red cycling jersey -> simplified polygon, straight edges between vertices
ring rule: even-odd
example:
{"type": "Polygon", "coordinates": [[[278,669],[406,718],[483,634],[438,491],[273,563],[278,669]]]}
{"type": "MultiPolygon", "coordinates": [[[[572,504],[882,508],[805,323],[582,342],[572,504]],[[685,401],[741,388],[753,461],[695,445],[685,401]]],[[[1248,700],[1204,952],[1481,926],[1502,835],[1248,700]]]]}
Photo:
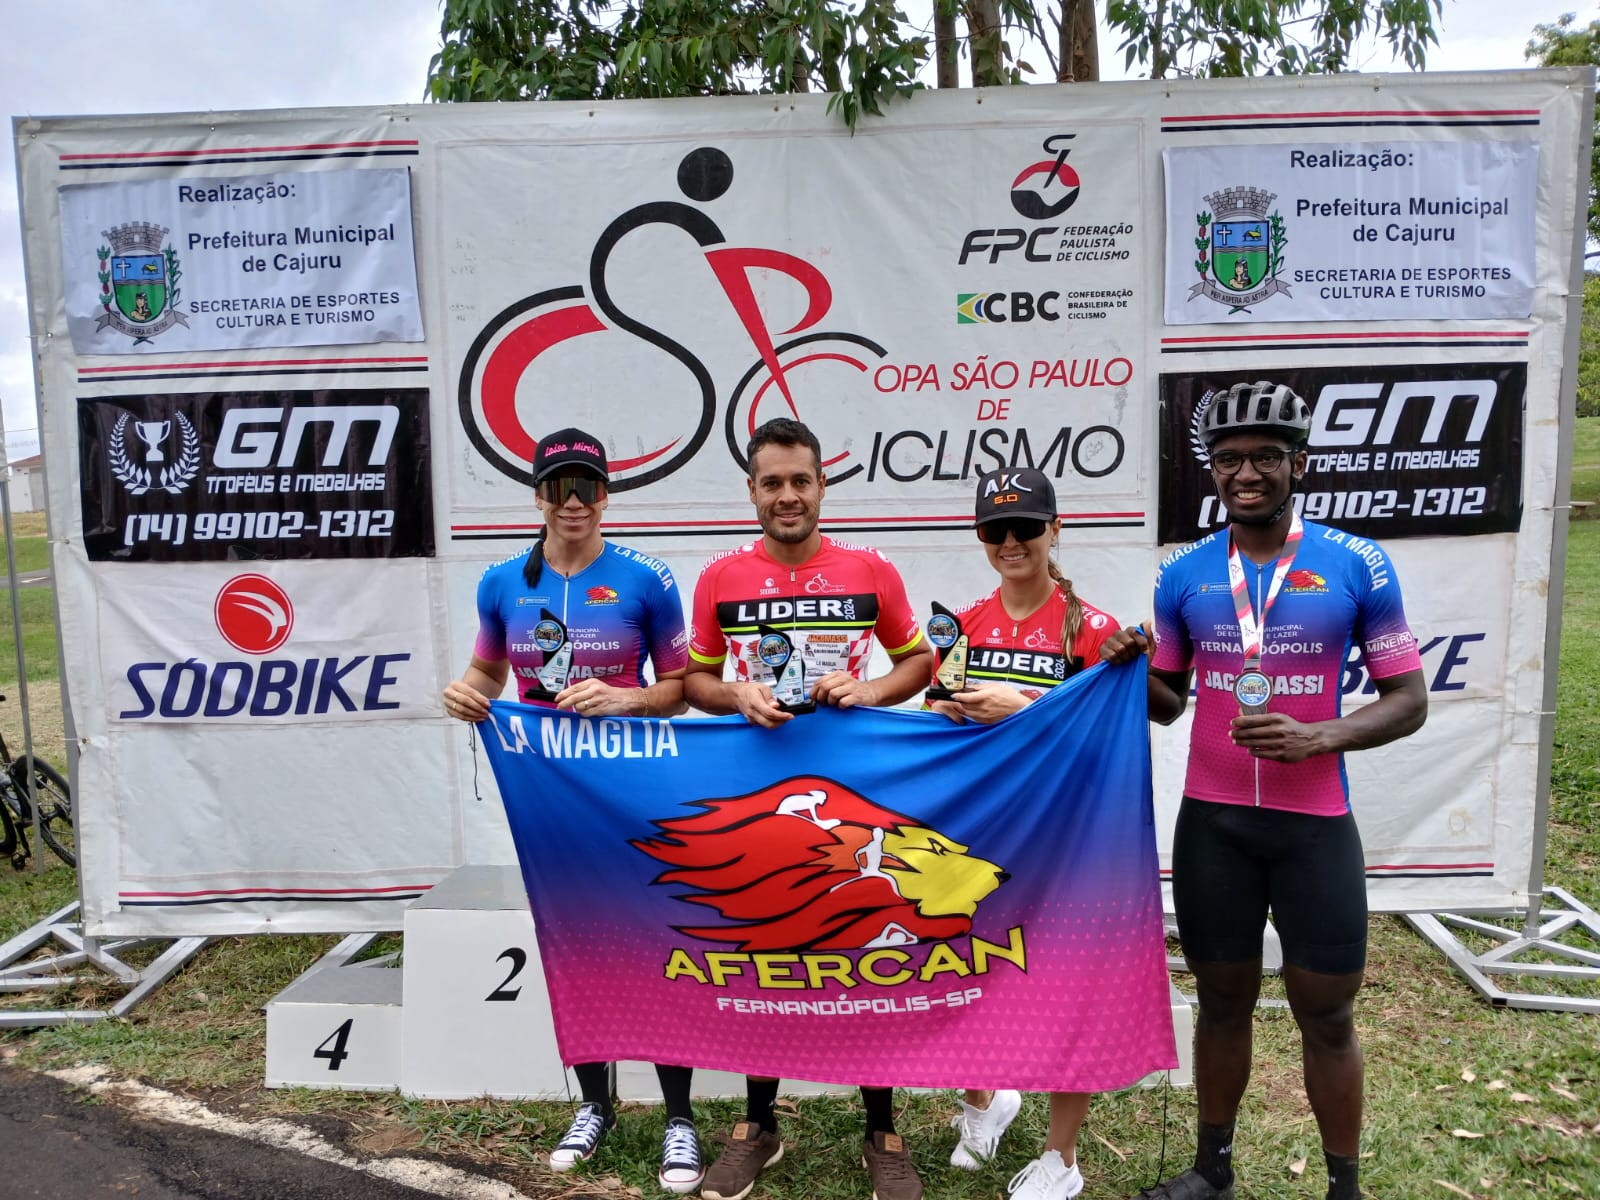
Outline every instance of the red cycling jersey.
{"type": "Polygon", "coordinates": [[[1032,700],[1083,669],[1098,663],[1100,646],[1119,628],[1111,616],[1083,601],[1083,621],[1069,652],[1064,654],[1061,638],[1066,610],[1066,595],[1058,586],[1036,611],[1021,619],[1011,617],[1002,604],[999,589],[957,611],[957,618],[970,643],[967,676],[970,683],[999,683],[1014,687],[1032,700]]]}
{"type": "Polygon", "coordinates": [[[898,572],[880,552],[823,537],[817,553],[799,566],[782,565],[768,555],[760,539],[712,559],[703,570],[695,590],[689,652],[696,662],[720,665],[732,647],[735,681],[772,682],[773,672],[756,654],[759,624],[787,632],[802,656],[808,681],[838,669],[863,679],[875,634],[892,656],[911,649],[923,637],[898,572]]]}

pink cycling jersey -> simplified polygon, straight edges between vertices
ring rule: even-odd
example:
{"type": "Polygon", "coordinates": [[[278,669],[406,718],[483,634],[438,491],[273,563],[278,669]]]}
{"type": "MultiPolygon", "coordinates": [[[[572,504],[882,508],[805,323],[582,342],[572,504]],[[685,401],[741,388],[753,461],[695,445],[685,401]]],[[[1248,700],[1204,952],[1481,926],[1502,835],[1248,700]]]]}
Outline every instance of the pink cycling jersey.
{"type": "MultiPolygon", "coordinates": [[[[1255,758],[1232,742],[1229,725],[1240,709],[1232,688],[1244,664],[1239,623],[1228,575],[1229,534],[1226,528],[1167,556],[1159,570],[1155,592],[1155,644],[1150,667],[1171,672],[1195,671],[1196,701],[1184,794],[1201,800],[1251,805],[1318,815],[1338,815],[1350,810],[1343,754],[1318,755],[1293,765],[1255,758]]],[[[1340,716],[1346,662],[1353,646],[1358,647],[1369,677],[1378,680],[1421,669],[1417,644],[1406,622],[1399,585],[1391,561],[1375,542],[1307,521],[1298,552],[1265,619],[1261,668],[1273,682],[1269,708],[1310,724],[1340,716]]],[[[1254,613],[1261,613],[1276,564],[1257,565],[1244,558],[1242,563],[1254,613]]]]}

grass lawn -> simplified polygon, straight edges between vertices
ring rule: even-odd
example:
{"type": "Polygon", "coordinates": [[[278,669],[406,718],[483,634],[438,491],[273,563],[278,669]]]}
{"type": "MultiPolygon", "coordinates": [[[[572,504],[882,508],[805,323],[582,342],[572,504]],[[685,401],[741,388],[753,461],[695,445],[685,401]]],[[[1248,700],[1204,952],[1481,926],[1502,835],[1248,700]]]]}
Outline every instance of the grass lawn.
{"type": "MultiPolygon", "coordinates": [[[[1600,1198],[1600,1016],[1492,1009],[1398,918],[1374,918],[1367,982],[1357,1010],[1367,1067],[1364,1185],[1369,1200],[1600,1198]]],[[[333,943],[331,938],[220,939],[125,1021],[0,1034],[0,1055],[37,1068],[91,1062],[254,1115],[312,1112],[342,1119],[353,1148],[377,1151],[419,1147],[468,1158],[536,1197],[657,1194],[654,1174],[663,1118],[656,1110],[630,1110],[593,1164],[575,1176],[554,1176],[537,1163],[566,1127],[570,1105],[421,1102],[386,1096],[263,1090],[264,1036],[261,1006],[333,943]]],[[[1546,880],[1600,907],[1600,521],[1600,516],[1571,521],[1546,880]]],[[[1321,1200],[1320,1141],[1300,1081],[1298,1036],[1287,1011],[1267,1009],[1258,1018],[1254,1077],[1240,1118],[1238,1200],[1321,1200]]],[[[1098,1098],[1079,1148],[1089,1199],[1128,1196],[1188,1161],[1193,1149],[1193,1091],[1153,1089],[1098,1098]]],[[[806,1200],[867,1196],[859,1155],[861,1108],[853,1098],[784,1103],[780,1116],[787,1156],[759,1182],[751,1200],[806,1200]]],[[[911,1143],[930,1196],[993,1200],[1042,1144],[1045,1117],[1043,1099],[1031,1096],[993,1166],[974,1175],[949,1168],[951,1095],[900,1095],[899,1127],[911,1143]]],[[[72,896],[73,876],[65,868],[15,875],[0,863],[0,937],[17,930],[72,896]]],[[[1579,422],[1573,497],[1600,500],[1600,418],[1579,422]]],[[[698,1104],[703,1132],[731,1123],[743,1106],[698,1104]]],[[[9,997],[8,1003],[37,1007],[40,997],[9,997]]],[[[104,1003],[106,998],[85,991],[75,1003],[104,1003]]]]}

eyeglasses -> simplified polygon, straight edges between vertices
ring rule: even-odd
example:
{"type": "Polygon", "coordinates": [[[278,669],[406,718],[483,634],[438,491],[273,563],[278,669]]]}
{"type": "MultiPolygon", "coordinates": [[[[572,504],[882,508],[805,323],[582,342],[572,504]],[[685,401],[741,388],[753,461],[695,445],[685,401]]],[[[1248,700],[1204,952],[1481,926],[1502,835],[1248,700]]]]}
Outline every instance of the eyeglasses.
{"type": "Polygon", "coordinates": [[[1009,532],[1019,544],[1040,538],[1047,531],[1047,522],[1038,519],[1026,518],[1007,518],[990,521],[977,526],[977,533],[980,540],[989,545],[1003,545],[1009,532]]]}
{"type": "Polygon", "coordinates": [[[1231,476],[1238,473],[1247,459],[1259,473],[1269,474],[1277,470],[1288,456],[1285,451],[1274,448],[1265,448],[1243,453],[1232,451],[1220,451],[1212,454],[1210,459],[1211,467],[1220,475],[1231,476]]]}
{"type": "Polygon", "coordinates": [[[571,496],[576,495],[584,506],[593,506],[605,493],[606,483],[592,476],[558,476],[540,481],[536,486],[537,495],[546,502],[557,507],[563,506],[571,496]]]}

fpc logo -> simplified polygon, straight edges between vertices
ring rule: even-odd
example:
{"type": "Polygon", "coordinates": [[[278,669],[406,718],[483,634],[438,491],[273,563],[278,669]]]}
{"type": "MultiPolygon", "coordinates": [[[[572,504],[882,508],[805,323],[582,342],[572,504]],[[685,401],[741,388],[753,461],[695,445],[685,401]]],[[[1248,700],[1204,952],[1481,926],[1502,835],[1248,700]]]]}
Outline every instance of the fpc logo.
{"type": "Polygon", "coordinates": [[[1036,162],[1024,168],[1011,183],[1010,198],[1014,209],[1023,217],[1030,220],[1047,220],[1060,215],[1072,206],[1078,198],[1081,182],[1076,172],[1066,161],[1070,151],[1068,144],[1077,135],[1065,132],[1045,138],[1041,147],[1046,153],[1055,155],[1055,159],[1036,162]]]}
{"type": "MultiPolygon", "coordinates": [[[[1078,135],[1071,133],[1058,133],[1046,137],[1041,144],[1045,152],[1055,157],[1026,165],[1012,181],[1009,191],[1011,205],[1017,214],[1031,222],[1055,219],[1074,205],[1080,195],[1082,184],[1077,171],[1066,162],[1072,148],[1068,144],[1078,135]]],[[[964,265],[975,256],[994,265],[1004,255],[1021,249],[1027,262],[1056,262],[1056,247],[1051,240],[1061,229],[1053,224],[1031,228],[972,229],[965,235],[957,264],[964,265]]]]}
{"type": "Polygon", "coordinates": [[[277,583],[263,575],[253,573],[236,576],[225,583],[218,593],[214,605],[214,617],[219,631],[225,640],[236,649],[247,654],[264,655],[276,650],[286,642],[293,627],[294,611],[289,596],[277,583]]]}

